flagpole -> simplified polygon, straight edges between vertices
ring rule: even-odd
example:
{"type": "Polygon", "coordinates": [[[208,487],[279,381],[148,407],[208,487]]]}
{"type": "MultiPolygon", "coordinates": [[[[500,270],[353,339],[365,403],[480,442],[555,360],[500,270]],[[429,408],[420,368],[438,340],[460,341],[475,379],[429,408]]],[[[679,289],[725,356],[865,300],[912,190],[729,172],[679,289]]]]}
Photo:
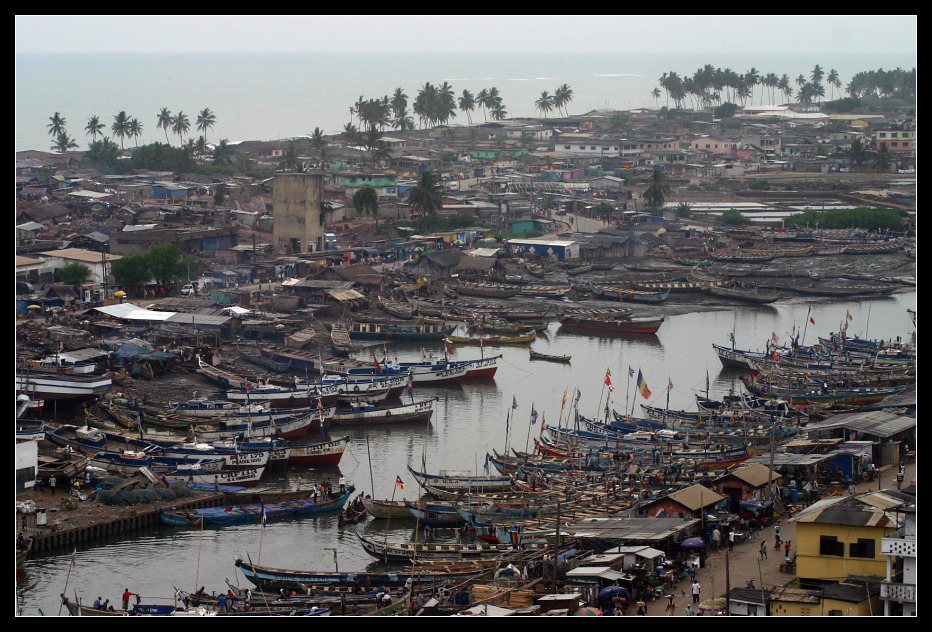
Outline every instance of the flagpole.
{"type": "Polygon", "coordinates": [[[601,387],[600,398],[599,403],[596,410],[595,419],[598,420],[598,415],[600,414],[602,399],[604,395],[605,385],[605,379],[603,379],[602,388],[601,387]]]}
{"type": "Polygon", "coordinates": [[[528,431],[526,439],[526,446],[525,451],[527,454],[529,443],[529,438],[531,426],[534,422],[534,414],[535,412],[534,403],[532,400],[532,412],[529,420],[528,431]]]}
{"type": "Polygon", "coordinates": [[[805,345],[805,341],[806,333],[811,316],[811,305],[810,305],[807,312],[807,316],[806,321],[804,325],[803,338],[803,345],[805,345]]]}

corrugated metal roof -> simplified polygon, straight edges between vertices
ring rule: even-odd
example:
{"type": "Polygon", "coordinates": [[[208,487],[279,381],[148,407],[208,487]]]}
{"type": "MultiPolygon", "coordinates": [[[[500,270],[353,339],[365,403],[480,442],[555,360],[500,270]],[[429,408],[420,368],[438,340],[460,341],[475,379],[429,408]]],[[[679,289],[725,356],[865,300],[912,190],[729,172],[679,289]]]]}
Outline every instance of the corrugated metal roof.
{"type": "MultiPolygon", "coordinates": [[[[727,498],[699,484],[695,484],[685,489],[674,492],[665,497],[675,501],[691,510],[696,510],[713,505],[727,498]]],[[[662,497],[650,505],[662,501],[662,497]]]]}
{"type": "Polygon", "coordinates": [[[898,434],[916,426],[916,418],[880,410],[870,411],[833,416],[830,419],[807,426],[807,431],[814,432],[843,428],[860,432],[884,438],[898,434]]]}

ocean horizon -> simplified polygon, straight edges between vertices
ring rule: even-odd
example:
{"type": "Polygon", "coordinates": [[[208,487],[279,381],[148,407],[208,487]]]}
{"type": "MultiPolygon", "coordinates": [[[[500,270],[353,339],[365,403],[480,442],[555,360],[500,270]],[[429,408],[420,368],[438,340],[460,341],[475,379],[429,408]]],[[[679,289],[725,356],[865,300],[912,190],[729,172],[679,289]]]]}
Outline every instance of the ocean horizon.
{"type": "MultiPolygon", "coordinates": [[[[336,135],[350,119],[350,108],[360,96],[377,99],[402,87],[408,96],[410,110],[420,86],[449,82],[458,98],[466,88],[474,94],[494,86],[500,91],[509,118],[539,116],[533,105],[544,89],[552,94],[559,85],[569,84],[574,96],[567,109],[572,116],[603,108],[623,110],[657,105],[651,94],[665,71],[688,76],[706,64],[742,73],[753,67],[763,74],[809,75],[816,64],[838,71],[843,89],[855,73],[868,70],[916,67],[916,58],[907,55],[817,54],[575,54],[387,53],[378,55],[345,53],[87,54],[16,54],[15,59],[15,150],[49,150],[53,141],[46,128],[56,111],[66,119],[67,133],[85,150],[90,140],[84,129],[91,116],[98,115],[109,131],[114,115],[121,111],[140,120],[144,129],[138,144],[166,141],[165,133],[157,127],[157,113],[165,106],[174,114],[183,111],[191,121],[190,137],[197,137],[196,120],[199,111],[209,107],[216,117],[216,124],[208,133],[208,141],[274,140],[308,135],[315,127],[336,135]]],[[[768,104],[768,97],[757,87],[754,102],[768,104]]],[[[459,111],[451,123],[468,123],[465,113],[459,111]]],[[[472,111],[473,122],[484,120],[482,111],[472,111]]],[[[177,147],[179,139],[169,131],[168,141],[177,147]]],[[[660,105],[666,105],[666,95],[661,88],[660,105]]],[[[831,86],[826,86],[826,99],[831,98],[831,86]]]]}

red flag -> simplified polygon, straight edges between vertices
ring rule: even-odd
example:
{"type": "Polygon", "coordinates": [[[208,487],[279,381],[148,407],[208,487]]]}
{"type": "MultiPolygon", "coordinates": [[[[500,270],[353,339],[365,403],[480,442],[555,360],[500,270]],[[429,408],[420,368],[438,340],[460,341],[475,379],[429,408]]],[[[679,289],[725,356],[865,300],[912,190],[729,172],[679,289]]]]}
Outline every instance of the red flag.
{"type": "Polygon", "coordinates": [[[809,320],[812,324],[815,324],[815,321],[814,320],[810,315],[809,320]]]}
{"type": "Polygon", "coordinates": [[[381,374],[382,373],[382,369],[375,355],[373,354],[374,365],[377,372],[381,374]]]}
{"type": "Polygon", "coordinates": [[[610,392],[613,392],[614,388],[611,379],[611,375],[610,370],[607,370],[604,383],[609,388],[610,392]]]}
{"type": "Polygon", "coordinates": [[[404,486],[402,480],[396,474],[396,486],[403,491],[404,491],[404,486]]]}

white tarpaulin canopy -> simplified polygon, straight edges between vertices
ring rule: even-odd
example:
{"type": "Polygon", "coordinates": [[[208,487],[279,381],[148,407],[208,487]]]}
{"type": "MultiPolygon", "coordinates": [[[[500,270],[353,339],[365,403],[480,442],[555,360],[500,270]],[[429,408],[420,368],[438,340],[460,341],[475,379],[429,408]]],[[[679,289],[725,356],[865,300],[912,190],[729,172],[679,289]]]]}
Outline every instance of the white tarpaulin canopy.
{"type": "Polygon", "coordinates": [[[174,315],[174,312],[161,312],[144,309],[130,303],[121,304],[95,308],[100,312],[116,318],[131,320],[140,320],[163,321],[174,315]]]}

